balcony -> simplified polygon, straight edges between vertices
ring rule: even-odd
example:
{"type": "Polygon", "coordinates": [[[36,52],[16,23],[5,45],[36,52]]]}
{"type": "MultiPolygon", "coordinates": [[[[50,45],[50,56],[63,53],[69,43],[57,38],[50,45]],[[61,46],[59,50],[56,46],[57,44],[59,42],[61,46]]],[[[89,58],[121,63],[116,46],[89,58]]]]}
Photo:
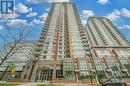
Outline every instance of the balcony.
{"type": "Polygon", "coordinates": [[[79,73],[80,71],[81,70],[77,69],[73,71],[76,73],[79,73]]]}
{"type": "Polygon", "coordinates": [[[88,47],[90,46],[86,43],[82,44],[85,46],[83,47],[88,47]]]}
{"type": "Polygon", "coordinates": [[[117,66],[113,66],[110,68],[114,71],[118,71],[118,67],[117,66]]]}
{"type": "Polygon", "coordinates": [[[105,70],[106,72],[110,72],[112,71],[108,68],[106,68],[105,70]]]}
{"type": "Polygon", "coordinates": [[[80,29],[80,33],[83,33],[86,32],[82,29],[80,29]]]}
{"type": "Polygon", "coordinates": [[[44,43],[44,39],[40,39],[39,42],[40,43],[44,43]]]}
{"type": "Polygon", "coordinates": [[[86,36],[86,33],[82,32],[81,35],[82,36],[86,36]]]}
{"type": "Polygon", "coordinates": [[[41,43],[37,43],[37,46],[40,47],[44,44],[41,43]]]}
{"type": "Polygon", "coordinates": [[[32,54],[36,57],[39,57],[40,56],[40,52],[35,52],[32,54]]]}
{"type": "Polygon", "coordinates": [[[83,39],[81,40],[85,43],[89,42],[85,39],[83,39]]]}
{"type": "Polygon", "coordinates": [[[42,31],[43,32],[47,32],[48,31],[48,27],[44,27],[42,31]]]}
{"type": "Polygon", "coordinates": [[[37,47],[34,49],[38,52],[42,50],[42,48],[41,47],[37,47]]]}
{"type": "Polygon", "coordinates": [[[46,23],[44,26],[44,27],[48,27],[50,25],[46,23]]]}
{"type": "Polygon", "coordinates": [[[45,36],[47,32],[42,32],[41,35],[44,36],[45,36]]]}
{"type": "Polygon", "coordinates": [[[42,35],[40,38],[41,39],[45,39],[45,36],[42,35]]]}
{"type": "Polygon", "coordinates": [[[42,34],[43,32],[47,32],[48,30],[48,28],[46,27],[42,30],[42,34]]]}
{"type": "Polygon", "coordinates": [[[95,69],[91,69],[91,72],[95,72],[95,69]]]}
{"type": "Polygon", "coordinates": [[[89,48],[85,47],[83,48],[87,51],[89,51],[89,48]]]}
{"type": "Polygon", "coordinates": [[[124,64],[124,65],[127,69],[130,74],[130,64],[124,64]]]}
{"type": "Polygon", "coordinates": [[[87,39],[87,37],[86,36],[82,36],[82,39],[87,39]]]}
{"type": "Polygon", "coordinates": [[[123,72],[127,71],[128,70],[124,68],[120,70],[122,71],[123,72]]]}

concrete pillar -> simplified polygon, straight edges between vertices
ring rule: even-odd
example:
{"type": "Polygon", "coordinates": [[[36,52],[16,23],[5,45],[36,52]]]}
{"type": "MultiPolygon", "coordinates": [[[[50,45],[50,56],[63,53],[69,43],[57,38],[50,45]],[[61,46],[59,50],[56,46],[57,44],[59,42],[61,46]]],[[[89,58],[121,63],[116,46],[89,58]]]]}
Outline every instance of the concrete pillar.
{"type": "Polygon", "coordinates": [[[54,61],[53,72],[52,78],[53,80],[56,79],[56,63],[54,61]]]}
{"type": "Polygon", "coordinates": [[[37,71],[38,65],[35,64],[31,77],[31,80],[34,81],[35,81],[37,71]]]}
{"type": "Polygon", "coordinates": [[[41,72],[41,70],[39,70],[38,75],[38,80],[40,80],[41,72]]]}

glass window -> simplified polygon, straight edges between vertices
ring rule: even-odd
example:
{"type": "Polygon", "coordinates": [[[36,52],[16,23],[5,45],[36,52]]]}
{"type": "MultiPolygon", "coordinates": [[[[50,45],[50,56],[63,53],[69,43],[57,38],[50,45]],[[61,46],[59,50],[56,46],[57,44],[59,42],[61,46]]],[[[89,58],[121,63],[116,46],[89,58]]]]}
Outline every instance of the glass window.
{"type": "Polygon", "coordinates": [[[118,51],[117,49],[117,53],[121,56],[119,57],[125,58],[123,57],[127,58],[130,57],[130,50],[124,49],[119,49],[118,51]]]}
{"type": "Polygon", "coordinates": [[[101,62],[98,60],[94,60],[94,64],[95,64],[97,70],[103,70],[101,62]]]}
{"type": "Polygon", "coordinates": [[[72,70],[72,61],[70,60],[66,60],[65,65],[65,70],[69,70],[68,71],[72,70]]]}
{"type": "Polygon", "coordinates": [[[80,76],[90,75],[89,72],[90,71],[80,71],[80,76]]]}
{"type": "Polygon", "coordinates": [[[111,54],[109,50],[97,50],[98,55],[102,57],[111,56],[111,54]]]}
{"type": "Polygon", "coordinates": [[[80,71],[80,75],[83,76],[85,75],[89,75],[89,72],[86,70],[88,70],[87,63],[85,60],[80,60],[79,63],[80,71]]]}
{"type": "Polygon", "coordinates": [[[88,68],[87,69],[87,64],[85,60],[81,60],[79,63],[80,70],[87,70],[88,68]]]}
{"type": "Polygon", "coordinates": [[[120,60],[122,64],[128,64],[128,61],[126,60],[120,60]]]}

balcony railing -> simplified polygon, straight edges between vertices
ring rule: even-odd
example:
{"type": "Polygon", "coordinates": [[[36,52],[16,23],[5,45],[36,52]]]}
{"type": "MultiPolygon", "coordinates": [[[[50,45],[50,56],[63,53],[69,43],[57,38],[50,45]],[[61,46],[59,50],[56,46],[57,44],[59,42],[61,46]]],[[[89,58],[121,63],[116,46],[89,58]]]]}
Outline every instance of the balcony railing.
{"type": "Polygon", "coordinates": [[[39,57],[40,56],[40,52],[35,52],[32,54],[36,57],[39,57]]]}
{"type": "Polygon", "coordinates": [[[87,39],[87,37],[86,36],[82,36],[82,39],[87,39]]]}
{"type": "Polygon", "coordinates": [[[114,71],[118,71],[118,67],[117,66],[113,66],[110,68],[114,71]]]}
{"type": "Polygon", "coordinates": [[[37,43],[37,46],[40,47],[44,44],[42,43],[37,43]]]}
{"type": "Polygon", "coordinates": [[[44,39],[40,39],[39,42],[40,43],[44,43],[45,40],[44,39]]]}
{"type": "Polygon", "coordinates": [[[42,50],[42,48],[41,47],[37,47],[34,49],[38,52],[42,50]]]}
{"type": "Polygon", "coordinates": [[[130,74],[130,64],[124,64],[124,65],[130,74]]]}

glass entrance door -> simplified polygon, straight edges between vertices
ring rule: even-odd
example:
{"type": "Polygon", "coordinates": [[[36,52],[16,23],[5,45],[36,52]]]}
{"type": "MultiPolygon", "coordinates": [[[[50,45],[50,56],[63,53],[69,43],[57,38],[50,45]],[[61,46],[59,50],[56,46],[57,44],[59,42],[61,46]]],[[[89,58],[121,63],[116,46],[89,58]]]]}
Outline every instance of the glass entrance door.
{"type": "Polygon", "coordinates": [[[43,81],[51,81],[52,79],[52,70],[42,70],[41,75],[42,78],[40,79],[43,81]]]}

